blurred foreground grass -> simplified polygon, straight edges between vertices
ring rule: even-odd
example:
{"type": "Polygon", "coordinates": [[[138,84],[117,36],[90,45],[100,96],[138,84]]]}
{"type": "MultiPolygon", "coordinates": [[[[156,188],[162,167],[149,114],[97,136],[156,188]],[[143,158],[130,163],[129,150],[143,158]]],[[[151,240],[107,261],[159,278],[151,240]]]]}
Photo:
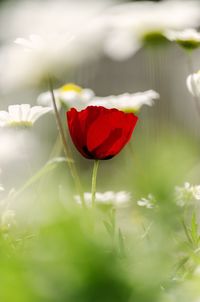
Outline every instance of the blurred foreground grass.
{"type": "MultiPolygon", "coordinates": [[[[200,261],[198,254],[198,244],[194,247],[193,243],[188,242],[180,221],[185,218],[189,230],[191,218],[191,211],[185,214],[181,208],[177,207],[174,200],[174,189],[176,185],[182,185],[186,180],[196,184],[199,180],[199,142],[182,132],[177,132],[164,128],[156,139],[151,139],[152,135],[141,135],[142,130],[138,128],[130,145],[115,159],[103,162],[100,167],[98,182],[98,190],[103,191],[108,189],[132,191],[132,198],[130,207],[115,210],[111,207],[85,210],[75,204],[73,198],[73,188],[70,176],[67,171],[67,166],[65,162],[58,163],[32,185],[15,198],[10,197],[7,201],[9,209],[15,210],[15,217],[7,217],[1,225],[0,246],[0,300],[4,302],[42,301],[96,302],[130,302],[134,301],[147,302],[151,301],[170,302],[180,299],[185,302],[192,301],[196,302],[200,294],[198,288],[199,276],[197,272],[200,261]],[[157,206],[152,209],[140,208],[135,201],[147,195],[152,193],[157,201],[157,206]],[[105,226],[110,224],[111,232],[105,226]]],[[[84,169],[90,162],[83,160],[80,164],[79,169],[87,191],[89,190],[91,172],[90,168],[84,169]]]]}

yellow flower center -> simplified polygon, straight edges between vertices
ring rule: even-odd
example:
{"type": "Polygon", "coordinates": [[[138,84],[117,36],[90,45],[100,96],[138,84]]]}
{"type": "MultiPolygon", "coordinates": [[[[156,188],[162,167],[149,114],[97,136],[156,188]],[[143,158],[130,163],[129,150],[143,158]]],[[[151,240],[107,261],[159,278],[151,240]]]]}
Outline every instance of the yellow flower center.
{"type": "Polygon", "coordinates": [[[13,122],[9,122],[8,126],[11,127],[17,127],[28,128],[32,126],[33,124],[32,122],[28,121],[11,121],[13,122]]]}
{"type": "Polygon", "coordinates": [[[81,87],[72,83],[68,83],[70,84],[67,84],[59,88],[60,92],[66,92],[71,91],[79,93],[81,93],[82,89],[81,87]]]}

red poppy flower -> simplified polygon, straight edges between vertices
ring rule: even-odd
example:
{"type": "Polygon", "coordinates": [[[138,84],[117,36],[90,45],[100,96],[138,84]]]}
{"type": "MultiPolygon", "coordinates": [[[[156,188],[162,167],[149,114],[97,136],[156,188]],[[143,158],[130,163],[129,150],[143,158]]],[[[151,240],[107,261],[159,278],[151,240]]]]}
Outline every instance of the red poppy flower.
{"type": "Polygon", "coordinates": [[[69,130],[73,142],[80,153],[85,157],[89,159],[100,159],[102,160],[109,159],[118,154],[130,139],[135,126],[138,119],[133,113],[125,113],[116,109],[107,109],[103,107],[94,106],[90,106],[85,109],[79,112],[74,108],[73,108],[66,113],[68,122],[69,130]]]}

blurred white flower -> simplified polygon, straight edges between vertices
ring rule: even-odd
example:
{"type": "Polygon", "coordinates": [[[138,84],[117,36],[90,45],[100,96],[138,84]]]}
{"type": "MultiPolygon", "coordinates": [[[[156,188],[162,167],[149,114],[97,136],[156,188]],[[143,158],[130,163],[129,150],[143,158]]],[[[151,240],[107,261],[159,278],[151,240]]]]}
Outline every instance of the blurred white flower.
{"type": "Polygon", "coordinates": [[[183,47],[191,49],[196,48],[200,46],[200,33],[195,29],[184,29],[186,30],[178,31],[167,31],[165,35],[170,41],[175,41],[183,47]]]}
{"type": "Polygon", "coordinates": [[[193,96],[200,97],[200,70],[199,72],[192,74],[187,77],[186,84],[189,91],[193,96]]]}
{"type": "Polygon", "coordinates": [[[107,56],[115,60],[119,61],[130,58],[133,54],[134,54],[141,48],[141,44],[137,38],[131,32],[124,30],[118,29],[120,30],[114,30],[107,34],[104,44],[104,51],[107,56]]]}
{"type": "MultiPolygon", "coordinates": [[[[78,109],[83,109],[89,105],[94,96],[94,92],[90,89],[84,89],[79,86],[75,85],[76,84],[69,83],[55,90],[54,91],[56,102],[58,109],[60,109],[62,104],[64,104],[66,108],[74,107],[78,109]]],[[[41,94],[37,97],[37,102],[39,105],[47,107],[52,106],[52,100],[51,93],[49,92],[45,92],[41,94]]]]}
{"type": "Polygon", "coordinates": [[[32,107],[28,104],[22,104],[20,105],[12,105],[8,107],[8,111],[0,111],[0,127],[6,127],[4,126],[13,127],[19,126],[26,127],[30,127],[43,115],[53,110],[51,109],[53,108],[44,108],[40,106],[34,106],[32,107]]]}
{"type": "Polygon", "coordinates": [[[153,38],[164,36],[165,30],[180,30],[189,27],[195,27],[199,26],[200,16],[200,6],[199,1],[167,0],[159,2],[145,1],[141,2],[127,3],[115,6],[107,13],[108,27],[109,28],[107,38],[105,41],[104,50],[107,55],[114,59],[127,59],[137,51],[143,44],[146,37],[153,38]]]}
{"type": "Polygon", "coordinates": [[[107,4],[103,1],[99,3],[91,1],[80,1],[58,0],[56,1],[20,1],[12,4],[12,6],[5,4],[2,8],[0,14],[0,36],[6,39],[16,41],[12,47],[10,44],[2,48],[0,52],[0,70],[1,74],[0,81],[1,86],[5,88],[14,88],[23,85],[35,83],[47,77],[47,74],[52,74],[56,76],[62,75],[62,72],[71,68],[77,66],[86,60],[95,58],[101,53],[102,41],[104,34],[104,25],[99,21],[99,17],[107,4]],[[1,29],[6,27],[8,30],[6,34],[1,29]],[[11,25],[7,27],[8,22],[11,25]]]}
{"type": "MultiPolygon", "coordinates": [[[[17,45],[21,47],[23,51],[28,51],[28,55],[32,57],[32,60],[34,57],[39,60],[43,60],[49,64],[46,67],[46,72],[48,72],[48,67],[50,71],[51,69],[51,64],[50,60],[59,60],[59,59],[55,57],[62,55],[62,51],[66,51],[66,45],[71,43],[74,39],[75,38],[73,35],[53,34],[39,35],[35,34],[31,34],[27,39],[25,38],[18,38],[13,42],[17,45]],[[48,58],[49,56],[49,62],[48,60],[47,62],[48,58]]],[[[43,64],[43,62],[42,61],[39,63],[43,64]]],[[[41,65],[44,66],[46,65],[41,65]]]]}
{"type": "Polygon", "coordinates": [[[193,193],[194,197],[196,200],[200,200],[200,185],[195,185],[197,186],[193,186],[193,193]]]}
{"type": "Polygon", "coordinates": [[[116,96],[98,97],[94,97],[90,105],[102,106],[108,108],[116,108],[123,111],[130,112],[136,112],[144,105],[152,106],[154,104],[154,100],[158,99],[159,95],[156,91],[152,90],[147,90],[149,91],[135,93],[133,94],[126,93],[116,96]]]}
{"type": "Polygon", "coordinates": [[[141,198],[141,199],[137,201],[137,205],[143,207],[145,207],[149,209],[154,208],[155,206],[156,201],[154,196],[152,194],[148,194],[147,198],[141,198]]]}
{"type": "Polygon", "coordinates": [[[200,42],[200,33],[195,29],[186,29],[181,31],[176,31],[170,30],[172,31],[167,31],[166,34],[167,38],[172,41],[189,41],[200,42]]]}
{"type": "Polygon", "coordinates": [[[175,197],[177,205],[182,207],[185,206],[186,203],[196,200],[200,200],[200,185],[192,185],[188,182],[186,182],[185,181],[184,186],[180,187],[179,186],[175,187],[175,197]]]}
{"type": "MultiPolygon", "coordinates": [[[[116,192],[110,191],[108,191],[103,193],[97,192],[96,193],[96,198],[95,200],[97,204],[101,205],[111,205],[115,207],[123,207],[128,205],[131,197],[131,195],[129,192],[123,191],[116,192]]],[[[91,206],[92,204],[92,194],[89,192],[85,192],[84,194],[84,198],[87,206],[91,206]]],[[[79,195],[75,195],[74,197],[75,201],[77,204],[81,204],[81,200],[79,195]]]]}

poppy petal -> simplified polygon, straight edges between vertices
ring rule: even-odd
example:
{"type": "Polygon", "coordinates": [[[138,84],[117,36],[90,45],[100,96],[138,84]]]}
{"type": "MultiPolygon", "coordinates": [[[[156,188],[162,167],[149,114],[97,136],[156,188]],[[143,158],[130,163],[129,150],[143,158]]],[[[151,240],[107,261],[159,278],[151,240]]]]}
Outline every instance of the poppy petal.
{"type": "Polygon", "coordinates": [[[91,159],[107,159],[111,158],[120,152],[121,150],[129,140],[133,131],[135,126],[138,119],[133,113],[125,113],[116,109],[107,109],[101,106],[90,106],[85,109],[79,112],[73,108],[67,112],[67,117],[69,129],[70,134],[75,145],[79,152],[85,157],[91,159]]]}

